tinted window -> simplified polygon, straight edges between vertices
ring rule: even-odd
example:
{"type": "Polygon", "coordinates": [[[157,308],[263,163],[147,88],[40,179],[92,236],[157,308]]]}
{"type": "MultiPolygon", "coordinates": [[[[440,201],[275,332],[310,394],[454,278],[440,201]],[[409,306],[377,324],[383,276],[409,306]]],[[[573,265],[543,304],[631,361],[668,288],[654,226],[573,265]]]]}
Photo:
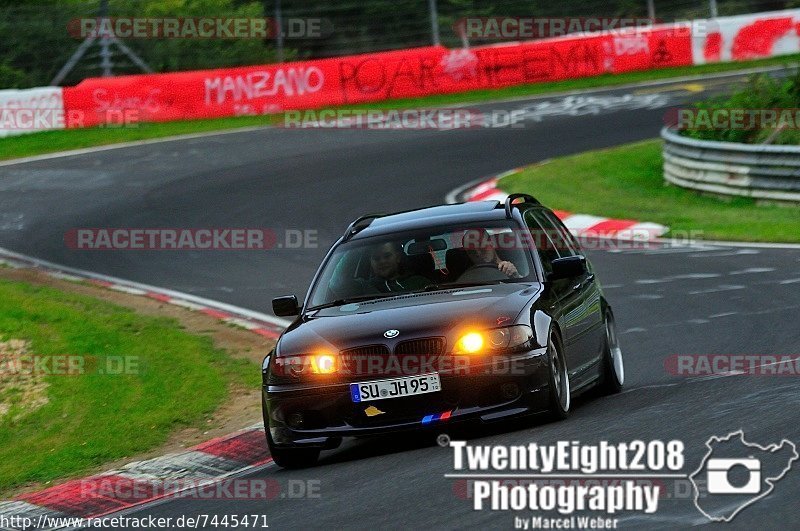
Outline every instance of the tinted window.
{"type": "Polygon", "coordinates": [[[448,284],[474,284],[523,281],[532,274],[528,243],[522,239],[517,226],[506,221],[493,221],[474,225],[427,228],[406,232],[354,239],[341,244],[333,253],[313,288],[309,305],[313,307],[343,299],[420,291],[434,285],[446,288],[448,284]]]}
{"type": "Polygon", "coordinates": [[[547,211],[543,211],[542,213],[558,230],[570,245],[573,254],[581,254],[582,250],[580,245],[575,237],[557,216],[551,212],[547,211]]]}
{"type": "Polygon", "coordinates": [[[548,231],[544,229],[534,214],[535,210],[527,210],[524,215],[524,219],[532,235],[537,252],[542,262],[545,275],[552,273],[552,261],[560,257],[555,245],[548,235],[548,231]]]}
{"type": "Polygon", "coordinates": [[[548,213],[542,210],[530,210],[531,213],[539,224],[543,228],[547,235],[554,245],[561,258],[578,254],[571,242],[567,240],[567,237],[557,225],[557,219],[555,223],[552,218],[547,215],[548,213]]]}

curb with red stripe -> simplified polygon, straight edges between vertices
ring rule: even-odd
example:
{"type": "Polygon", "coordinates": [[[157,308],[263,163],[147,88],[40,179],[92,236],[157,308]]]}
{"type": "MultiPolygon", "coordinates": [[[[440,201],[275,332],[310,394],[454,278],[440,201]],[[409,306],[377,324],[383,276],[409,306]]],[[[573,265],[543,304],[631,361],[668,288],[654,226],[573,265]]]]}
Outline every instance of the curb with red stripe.
{"type": "MultiPolygon", "coordinates": [[[[259,424],[236,433],[211,440],[182,452],[128,464],[121,468],[85,478],[68,481],[41,491],[21,495],[10,501],[0,502],[0,515],[8,519],[29,519],[42,529],[53,529],[42,524],[53,519],[76,518],[96,518],[164,498],[198,496],[202,499],[214,492],[214,485],[272,461],[267,450],[262,426],[259,424]]],[[[258,492],[266,497],[280,490],[280,485],[259,485],[258,492]]]]}
{"type": "MultiPolygon", "coordinates": [[[[646,241],[655,240],[669,231],[668,227],[656,223],[633,220],[609,218],[585,214],[579,214],[558,210],[552,211],[558,216],[569,230],[578,237],[614,238],[623,240],[628,239],[640,241],[646,241]]],[[[525,169],[523,166],[485,179],[477,184],[473,184],[453,195],[453,200],[470,202],[495,200],[503,202],[509,194],[498,188],[499,181],[505,177],[519,173],[525,169]]]]}

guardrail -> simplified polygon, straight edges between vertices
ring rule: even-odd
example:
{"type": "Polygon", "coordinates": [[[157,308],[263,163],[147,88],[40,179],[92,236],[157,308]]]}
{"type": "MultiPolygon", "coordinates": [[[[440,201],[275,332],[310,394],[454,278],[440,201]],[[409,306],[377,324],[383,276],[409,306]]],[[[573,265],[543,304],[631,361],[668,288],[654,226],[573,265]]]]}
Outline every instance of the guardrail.
{"type": "Polygon", "coordinates": [[[679,135],[675,131],[665,127],[660,134],[663,139],[664,177],[667,182],[682,187],[718,195],[750,197],[756,199],[786,202],[800,202],[800,146],[755,145],[726,142],[698,140],[679,135]]]}

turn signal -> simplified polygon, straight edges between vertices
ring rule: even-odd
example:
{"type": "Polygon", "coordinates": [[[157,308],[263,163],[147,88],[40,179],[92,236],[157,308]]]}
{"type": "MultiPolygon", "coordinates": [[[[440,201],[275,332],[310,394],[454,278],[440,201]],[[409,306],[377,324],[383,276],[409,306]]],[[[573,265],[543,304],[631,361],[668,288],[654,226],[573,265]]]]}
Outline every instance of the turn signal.
{"type": "Polygon", "coordinates": [[[483,349],[484,343],[483,335],[477,332],[470,332],[461,337],[457,342],[455,348],[455,352],[458,353],[474,354],[479,352],[483,349]]]}
{"type": "Polygon", "coordinates": [[[336,370],[336,360],[334,356],[327,354],[322,354],[311,357],[311,367],[313,372],[317,374],[333,374],[336,370]]]}
{"type": "Polygon", "coordinates": [[[533,337],[532,329],[526,325],[514,325],[505,327],[500,327],[479,332],[470,332],[459,338],[454,349],[454,354],[475,354],[483,352],[512,352],[529,348],[533,337]]]}

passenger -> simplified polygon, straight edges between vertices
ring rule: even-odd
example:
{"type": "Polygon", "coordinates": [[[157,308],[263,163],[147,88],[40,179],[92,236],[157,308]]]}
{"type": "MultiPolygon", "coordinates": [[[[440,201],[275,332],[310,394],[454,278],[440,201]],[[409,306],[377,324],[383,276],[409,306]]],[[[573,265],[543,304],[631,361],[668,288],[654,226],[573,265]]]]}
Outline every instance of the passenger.
{"type": "Polygon", "coordinates": [[[516,267],[512,262],[501,260],[497,253],[495,241],[485,229],[476,229],[465,232],[462,245],[472,263],[459,278],[457,282],[487,281],[521,277],[516,267]],[[496,269],[498,273],[487,275],[487,268],[496,269]]]}

